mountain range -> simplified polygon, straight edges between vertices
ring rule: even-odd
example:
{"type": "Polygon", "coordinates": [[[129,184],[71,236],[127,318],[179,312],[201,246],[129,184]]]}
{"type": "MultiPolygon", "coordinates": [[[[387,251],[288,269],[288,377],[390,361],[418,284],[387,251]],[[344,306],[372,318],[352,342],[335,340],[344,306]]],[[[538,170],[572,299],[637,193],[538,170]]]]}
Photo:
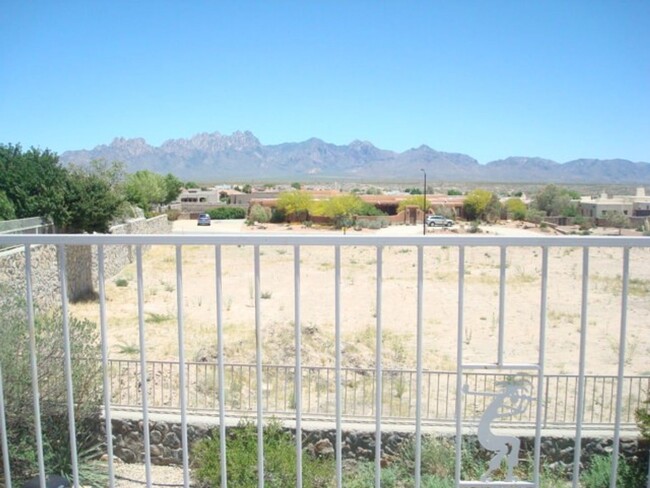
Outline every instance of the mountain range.
{"type": "Polygon", "coordinates": [[[512,157],[483,164],[465,154],[441,152],[424,145],[401,152],[380,149],[369,142],[356,140],[347,145],[337,145],[315,138],[301,142],[264,145],[249,131],[237,131],[230,135],[223,135],[217,132],[198,134],[188,139],[174,139],[166,141],[159,147],[151,146],[142,138],[127,139],[115,138],[109,145],[100,145],[90,150],[74,150],[61,153],[61,163],[84,163],[94,159],[125,162],[128,172],[146,169],[159,173],[172,173],[182,179],[195,179],[201,181],[258,179],[278,179],[289,180],[298,179],[341,178],[359,180],[415,180],[421,177],[420,169],[424,169],[431,181],[577,183],[628,183],[641,184],[650,182],[650,163],[622,160],[579,159],[563,163],[535,157],[512,157]]]}

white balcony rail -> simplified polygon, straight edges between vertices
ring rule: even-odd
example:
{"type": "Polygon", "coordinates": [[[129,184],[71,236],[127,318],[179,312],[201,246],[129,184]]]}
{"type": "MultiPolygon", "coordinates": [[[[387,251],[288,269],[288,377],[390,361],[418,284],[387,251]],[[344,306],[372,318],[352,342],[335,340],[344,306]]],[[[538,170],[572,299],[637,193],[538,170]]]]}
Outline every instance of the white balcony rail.
{"type": "MultiPolygon", "coordinates": [[[[252,410],[258,428],[257,463],[259,486],[264,486],[264,423],[274,412],[290,410],[297,433],[302,431],[302,421],[313,413],[327,416],[335,427],[336,486],[343,485],[342,434],[344,425],[364,416],[375,420],[375,486],[380,486],[382,432],[396,416],[415,433],[415,465],[412,484],[420,487],[423,428],[431,418],[431,404],[444,405],[443,420],[454,422],[456,437],[455,486],[540,486],[541,440],[548,425],[562,422],[579,447],[590,423],[605,423],[613,439],[610,487],[616,487],[621,431],[632,423],[633,398],[642,398],[648,387],[646,375],[626,375],[630,339],[647,333],[629,306],[631,283],[650,284],[650,276],[631,270],[632,259],[649,261],[650,239],[644,238],[545,237],[525,238],[446,236],[403,237],[241,234],[237,235],[82,235],[0,235],[0,246],[24,247],[24,293],[29,341],[34,422],[38,468],[43,488],[45,469],[40,421],[40,384],[34,344],[34,246],[51,245],[57,248],[61,306],[63,314],[64,361],[73,483],[79,486],[72,380],[72,361],[85,360],[71,357],[65,245],[97,247],[98,301],[103,371],[104,407],[110,486],[115,486],[111,422],[116,407],[125,403],[136,405],[143,421],[146,484],[153,487],[149,439],[150,412],[159,406],[158,391],[140,387],[138,400],[128,397],[133,391],[113,383],[116,377],[125,379],[122,364],[109,358],[110,303],[106,297],[105,251],[112,246],[134,246],[136,255],[138,363],[130,363],[126,378],[148,386],[153,367],[168,367],[189,373],[176,375],[176,397],[163,406],[176,408],[182,427],[183,486],[190,486],[187,431],[192,408],[207,409],[217,414],[220,434],[221,484],[227,487],[226,450],[226,419],[240,417],[243,410],[252,410]],[[224,353],[224,290],[228,289],[225,272],[233,273],[224,259],[223,248],[241,246],[252,249],[252,268],[235,270],[250,276],[255,340],[255,365],[242,374],[251,376],[242,399],[227,387],[238,366],[227,363],[224,353]],[[145,303],[144,246],[175,246],[177,360],[163,363],[147,357],[145,303]],[[343,274],[350,261],[342,262],[342,252],[353,247],[373,250],[374,279],[352,285],[374,288],[375,352],[371,369],[343,367],[344,333],[347,321],[343,274]],[[188,307],[183,285],[192,279],[183,273],[183,249],[195,246],[213,247],[215,365],[198,366],[185,358],[185,313],[188,307]],[[286,246],[293,251],[288,271],[293,277],[293,359],[293,364],[273,367],[263,357],[267,325],[261,285],[277,279],[264,273],[263,251],[276,246],[286,246]],[[330,299],[321,289],[305,289],[302,251],[316,245],[334,252],[326,267],[332,288],[333,366],[314,368],[302,362],[304,301],[330,299]],[[559,286],[550,265],[550,252],[580,249],[578,288],[572,294],[581,310],[572,316],[578,337],[578,348],[567,350],[568,359],[577,357],[576,372],[547,375],[549,348],[567,348],[566,342],[550,342],[549,291],[559,286]],[[437,337],[426,302],[437,299],[436,288],[442,278],[429,273],[442,250],[455,266],[456,341],[447,353],[455,371],[440,373],[425,369],[425,349],[437,337]],[[536,303],[530,305],[538,316],[528,324],[533,347],[521,348],[508,332],[524,325],[510,322],[507,306],[515,306],[507,299],[528,276],[510,282],[509,252],[513,249],[532,249],[540,284],[536,303]],[[590,291],[603,283],[611,288],[620,319],[607,327],[618,339],[609,346],[615,353],[615,375],[588,374],[588,355],[594,346],[589,340],[592,323],[590,291]],[[385,317],[389,307],[401,309],[415,333],[415,361],[400,371],[384,366],[385,317]],[[519,455],[517,435],[509,434],[510,456],[489,442],[504,441],[490,430],[501,422],[516,426],[522,422],[534,427],[534,470],[530,480],[516,480],[511,476],[519,455]],[[409,303],[393,302],[386,289],[393,272],[387,249],[415,249],[408,287],[415,297],[409,303]],[[466,433],[477,433],[485,448],[494,452],[491,465],[482,480],[463,479],[461,440],[466,433]],[[470,250],[499,249],[495,275],[478,276],[479,281],[495,284],[490,297],[472,295],[470,250]],[[495,298],[494,344],[471,345],[472,303],[495,298]],[[606,281],[590,264],[602,248],[614,256],[618,272],[606,281]],[[212,403],[192,398],[192,372],[210,376],[212,403]],[[490,481],[492,467],[507,465],[504,480],[490,481]],[[312,375],[328,375],[325,387],[311,389],[312,375]],[[269,395],[285,395],[282,409],[269,395]],[[397,398],[392,390],[400,388],[398,409],[389,404],[397,398]],[[500,411],[509,408],[513,414],[498,421],[500,411]],[[277,388],[264,388],[274,378],[281,383],[277,388]],[[291,408],[286,410],[288,390],[292,390],[291,408]],[[362,397],[361,401],[345,397],[351,393],[362,397]]],[[[5,485],[11,487],[10,461],[3,381],[0,369],[0,434],[5,485]]],[[[302,486],[302,437],[296,434],[297,472],[296,486],[302,486]]],[[[570,486],[579,487],[581,449],[576,449],[570,486]]],[[[552,269],[563,266],[560,259],[552,269]]]]}

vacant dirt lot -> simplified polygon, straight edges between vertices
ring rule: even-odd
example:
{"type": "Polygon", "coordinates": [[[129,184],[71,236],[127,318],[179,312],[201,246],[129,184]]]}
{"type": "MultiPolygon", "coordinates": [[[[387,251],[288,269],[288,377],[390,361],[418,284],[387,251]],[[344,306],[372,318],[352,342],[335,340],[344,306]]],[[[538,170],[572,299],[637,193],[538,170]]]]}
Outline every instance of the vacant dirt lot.
{"type": "MultiPolygon", "coordinates": [[[[581,322],[582,251],[575,248],[555,248],[550,250],[546,338],[547,373],[577,373],[581,322]]],[[[398,246],[383,249],[383,292],[381,308],[383,359],[385,366],[415,367],[417,308],[417,248],[398,246]]],[[[342,247],[341,310],[344,366],[373,366],[378,310],[376,299],[376,249],[350,246],[342,247]]],[[[424,250],[424,367],[455,369],[458,313],[458,248],[443,246],[424,250]]],[[[587,369],[589,373],[608,374],[616,372],[621,314],[622,250],[593,248],[590,253],[588,309],[584,322],[587,329],[587,369]]],[[[301,318],[303,337],[303,364],[334,365],[335,283],[334,249],[307,246],[301,249],[301,318]]],[[[505,300],[506,360],[510,362],[537,362],[539,346],[541,248],[508,249],[505,300]]],[[[463,349],[466,361],[495,361],[499,323],[499,248],[466,248],[463,349]]],[[[260,314],[263,354],[265,363],[290,364],[294,361],[294,252],[292,247],[263,247],[261,251],[260,314]]],[[[216,322],[215,247],[206,246],[184,246],[182,259],[183,289],[184,348],[187,360],[203,360],[216,358],[216,322]]],[[[253,362],[255,358],[255,288],[253,248],[244,246],[224,246],[222,251],[224,344],[226,362],[253,362]]],[[[147,360],[178,358],[177,299],[175,248],[159,245],[146,253],[144,261],[144,302],[147,360]]],[[[632,250],[626,361],[626,374],[650,374],[650,322],[650,250],[632,250]]],[[[107,308],[110,351],[113,357],[138,357],[137,272],[132,264],[107,284],[107,308]]],[[[214,222],[211,227],[197,228],[194,221],[176,222],[174,232],[319,232],[314,229],[280,227],[248,228],[240,222],[214,222]]],[[[81,303],[71,307],[74,314],[98,320],[98,303],[81,303]]],[[[420,234],[421,227],[395,226],[379,232],[387,234],[420,234]]],[[[488,232],[525,235],[529,230],[499,226],[488,232]]]]}

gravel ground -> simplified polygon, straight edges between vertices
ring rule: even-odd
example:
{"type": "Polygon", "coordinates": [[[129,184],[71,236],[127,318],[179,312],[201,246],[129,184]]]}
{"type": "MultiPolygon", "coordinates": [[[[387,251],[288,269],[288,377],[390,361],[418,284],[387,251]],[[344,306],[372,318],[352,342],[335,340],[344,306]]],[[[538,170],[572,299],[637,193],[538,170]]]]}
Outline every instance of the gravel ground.
{"type": "MultiPolygon", "coordinates": [[[[141,488],[146,485],[145,465],[141,464],[116,464],[115,469],[116,481],[115,486],[118,488],[141,488]]],[[[183,486],[183,471],[182,467],[176,466],[161,466],[151,465],[152,486],[165,486],[169,487],[178,486],[183,486]]]]}

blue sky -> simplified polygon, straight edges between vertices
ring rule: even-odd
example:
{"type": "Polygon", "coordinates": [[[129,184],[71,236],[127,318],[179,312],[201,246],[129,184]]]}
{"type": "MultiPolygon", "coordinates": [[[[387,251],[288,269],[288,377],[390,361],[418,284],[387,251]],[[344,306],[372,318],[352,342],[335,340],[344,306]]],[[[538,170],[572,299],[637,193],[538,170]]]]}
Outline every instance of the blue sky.
{"type": "Polygon", "coordinates": [[[578,158],[621,158],[650,163],[650,2],[644,0],[487,1],[221,1],[40,1],[4,0],[0,22],[0,142],[47,148],[60,152],[108,143],[115,137],[143,137],[152,145],[202,132],[251,130],[265,145],[317,137],[341,145],[356,139],[367,140],[382,148],[400,151],[426,144],[440,151],[467,153],[483,163],[511,156],[536,156],[563,162],[578,158]]]}

